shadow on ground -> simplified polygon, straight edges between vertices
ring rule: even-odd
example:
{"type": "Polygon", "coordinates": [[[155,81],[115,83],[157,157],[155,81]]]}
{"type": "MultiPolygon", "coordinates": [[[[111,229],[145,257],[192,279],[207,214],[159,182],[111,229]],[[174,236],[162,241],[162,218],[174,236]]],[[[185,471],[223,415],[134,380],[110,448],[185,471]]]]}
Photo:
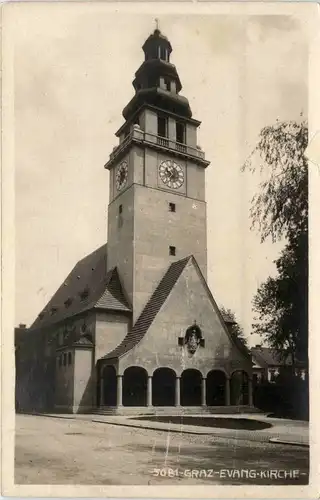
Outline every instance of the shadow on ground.
{"type": "Polygon", "coordinates": [[[251,419],[239,418],[235,419],[231,418],[206,417],[184,416],[144,416],[142,417],[136,417],[135,420],[154,421],[158,422],[185,425],[192,425],[206,427],[240,430],[263,430],[272,427],[272,424],[265,422],[251,419]]]}

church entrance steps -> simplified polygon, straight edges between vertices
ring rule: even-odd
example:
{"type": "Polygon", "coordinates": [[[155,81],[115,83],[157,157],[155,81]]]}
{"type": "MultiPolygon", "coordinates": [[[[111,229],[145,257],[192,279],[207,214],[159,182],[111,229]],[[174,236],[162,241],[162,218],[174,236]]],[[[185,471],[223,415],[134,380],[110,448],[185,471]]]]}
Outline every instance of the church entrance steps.
{"type": "Polygon", "coordinates": [[[260,414],[262,413],[258,408],[247,406],[196,406],[184,407],[180,406],[174,407],[128,407],[124,406],[120,407],[110,407],[104,406],[96,410],[95,414],[99,415],[122,416],[155,415],[194,415],[217,414],[233,414],[231,415],[240,414],[260,414]]]}

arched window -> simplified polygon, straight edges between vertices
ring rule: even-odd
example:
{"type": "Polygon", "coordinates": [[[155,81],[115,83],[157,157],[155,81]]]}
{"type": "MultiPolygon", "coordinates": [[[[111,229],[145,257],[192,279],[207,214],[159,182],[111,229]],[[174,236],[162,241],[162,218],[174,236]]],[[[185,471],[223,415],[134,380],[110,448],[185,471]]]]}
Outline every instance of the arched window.
{"type": "Polygon", "coordinates": [[[160,59],[164,60],[165,61],[169,60],[168,59],[168,53],[167,49],[163,46],[162,45],[159,49],[160,55],[160,59]]]}
{"type": "Polygon", "coordinates": [[[179,143],[185,144],[186,140],[186,133],[185,124],[181,122],[177,121],[176,124],[176,141],[179,143]]]}
{"type": "Polygon", "coordinates": [[[165,89],[168,91],[172,90],[171,89],[171,82],[170,78],[166,77],[165,76],[164,81],[165,89]]]}
{"type": "Polygon", "coordinates": [[[158,115],[157,119],[158,121],[158,136],[163,137],[168,137],[168,121],[166,117],[162,115],[158,115]]]}

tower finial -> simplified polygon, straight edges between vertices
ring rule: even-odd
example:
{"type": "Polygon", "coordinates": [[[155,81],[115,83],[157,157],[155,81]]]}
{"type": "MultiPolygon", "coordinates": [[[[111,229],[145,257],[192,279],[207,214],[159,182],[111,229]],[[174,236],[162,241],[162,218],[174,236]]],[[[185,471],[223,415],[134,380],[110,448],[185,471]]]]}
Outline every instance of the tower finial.
{"type": "Polygon", "coordinates": [[[160,31],[159,26],[159,19],[157,18],[155,18],[156,27],[156,31],[160,31]]]}

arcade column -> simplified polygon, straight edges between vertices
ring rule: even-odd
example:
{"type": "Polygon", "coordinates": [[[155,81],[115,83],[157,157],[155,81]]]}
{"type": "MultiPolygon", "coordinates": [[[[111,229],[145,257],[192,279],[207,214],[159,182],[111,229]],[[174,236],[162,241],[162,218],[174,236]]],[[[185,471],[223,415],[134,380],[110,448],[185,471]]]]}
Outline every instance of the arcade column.
{"type": "Polygon", "coordinates": [[[101,374],[100,381],[100,390],[99,405],[100,407],[104,405],[104,380],[102,375],[101,374]]]}
{"type": "Polygon", "coordinates": [[[206,378],[204,377],[202,378],[201,389],[201,406],[205,406],[206,404],[206,378]]]}
{"type": "Polygon", "coordinates": [[[230,406],[231,402],[231,396],[230,398],[231,390],[231,382],[230,378],[227,377],[226,379],[225,394],[225,404],[226,406],[230,406]]]}
{"type": "Polygon", "coordinates": [[[122,401],[123,383],[123,376],[121,375],[117,375],[117,407],[122,406],[122,401]]]}
{"type": "Polygon", "coordinates": [[[175,392],[175,406],[180,406],[180,377],[176,377],[175,392]]]}
{"type": "Polygon", "coordinates": [[[152,406],[152,376],[148,376],[147,391],[147,407],[152,406]]]}

